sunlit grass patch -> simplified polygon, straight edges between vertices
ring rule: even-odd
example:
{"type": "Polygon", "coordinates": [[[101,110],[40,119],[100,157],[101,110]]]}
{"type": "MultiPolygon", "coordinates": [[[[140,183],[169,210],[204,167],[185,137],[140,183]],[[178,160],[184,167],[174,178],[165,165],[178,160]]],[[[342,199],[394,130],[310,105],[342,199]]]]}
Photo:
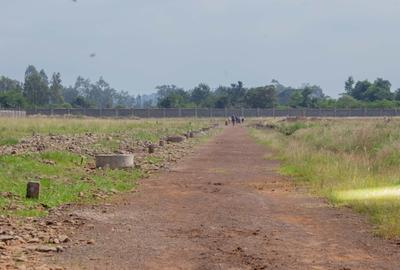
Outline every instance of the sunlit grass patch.
{"type": "Polygon", "coordinates": [[[378,200],[382,199],[395,200],[400,200],[400,186],[396,186],[394,187],[382,187],[374,188],[360,189],[340,191],[334,192],[334,196],[338,201],[342,201],[365,200],[378,200]]]}

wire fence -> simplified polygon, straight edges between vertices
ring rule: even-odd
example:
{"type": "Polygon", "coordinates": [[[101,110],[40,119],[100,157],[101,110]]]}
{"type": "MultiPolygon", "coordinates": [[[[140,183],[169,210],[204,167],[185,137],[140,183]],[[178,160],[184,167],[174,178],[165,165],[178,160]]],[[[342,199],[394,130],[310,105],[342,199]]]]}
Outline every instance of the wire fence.
{"type": "Polygon", "coordinates": [[[242,108],[236,109],[191,108],[171,108],[127,109],[83,109],[34,109],[26,110],[26,115],[62,116],[77,116],[100,117],[129,118],[135,118],[133,117],[144,118],[205,118],[228,117],[233,115],[243,117],[391,117],[400,116],[400,109],[371,109],[367,108],[347,109],[337,109],[333,108],[325,109],[249,109],[242,108]]]}
{"type": "Polygon", "coordinates": [[[16,110],[0,110],[0,117],[16,118],[25,117],[26,117],[27,114],[26,111],[16,110]]]}

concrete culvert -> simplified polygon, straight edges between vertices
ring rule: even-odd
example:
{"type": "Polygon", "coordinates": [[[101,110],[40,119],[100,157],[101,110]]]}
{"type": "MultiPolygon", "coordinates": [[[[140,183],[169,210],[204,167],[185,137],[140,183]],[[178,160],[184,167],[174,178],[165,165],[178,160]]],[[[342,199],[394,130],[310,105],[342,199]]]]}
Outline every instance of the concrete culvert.
{"type": "Polygon", "coordinates": [[[96,167],[99,168],[105,168],[107,167],[111,169],[128,168],[132,168],[134,165],[134,155],[126,154],[110,154],[106,155],[98,155],[94,158],[96,158],[96,167]]]}

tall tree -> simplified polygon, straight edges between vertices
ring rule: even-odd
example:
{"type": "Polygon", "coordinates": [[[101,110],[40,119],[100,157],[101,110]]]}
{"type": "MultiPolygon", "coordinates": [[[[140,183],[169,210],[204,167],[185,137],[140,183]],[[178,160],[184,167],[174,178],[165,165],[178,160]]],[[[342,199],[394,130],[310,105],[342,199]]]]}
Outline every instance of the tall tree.
{"type": "Polygon", "coordinates": [[[358,100],[365,100],[365,94],[370,86],[373,85],[367,80],[363,80],[365,81],[358,81],[355,85],[350,95],[351,96],[354,98],[358,100]]]}
{"type": "Polygon", "coordinates": [[[22,85],[19,81],[8,78],[4,76],[0,76],[0,92],[15,91],[22,92],[22,85]]]}
{"type": "Polygon", "coordinates": [[[77,98],[80,94],[78,90],[75,88],[70,86],[68,87],[64,87],[62,91],[63,100],[68,103],[72,104],[77,98]]]}
{"type": "Polygon", "coordinates": [[[275,88],[273,85],[269,85],[271,86],[266,86],[262,87],[252,88],[247,91],[246,98],[245,98],[247,106],[253,108],[270,108],[274,106],[276,101],[275,88]]]}
{"type": "Polygon", "coordinates": [[[296,90],[294,91],[293,91],[290,97],[289,102],[289,106],[294,108],[301,107],[303,102],[303,96],[301,91],[300,90],[296,90]]]}
{"type": "Polygon", "coordinates": [[[231,101],[231,105],[235,107],[240,107],[244,105],[245,98],[246,92],[246,88],[245,90],[243,82],[239,81],[238,82],[237,84],[231,84],[231,88],[229,89],[229,93],[231,101]]]}
{"type": "Polygon", "coordinates": [[[312,89],[309,87],[305,87],[301,92],[302,99],[301,106],[304,107],[308,107],[306,108],[312,107],[313,100],[312,95],[312,89]]]}
{"type": "Polygon", "coordinates": [[[352,95],[354,84],[355,82],[352,76],[351,75],[345,83],[345,91],[348,95],[352,95]]]}
{"type": "Polygon", "coordinates": [[[164,85],[160,86],[155,87],[158,91],[158,106],[160,107],[167,108],[171,108],[188,107],[189,99],[189,94],[182,88],[180,88],[174,85],[164,85]]]}
{"type": "Polygon", "coordinates": [[[204,107],[208,107],[210,104],[211,89],[210,88],[207,84],[201,83],[199,85],[194,88],[191,92],[191,96],[190,98],[193,103],[197,105],[196,106],[204,107]]]}
{"type": "Polygon", "coordinates": [[[387,100],[392,100],[393,98],[393,93],[391,93],[391,83],[387,80],[381,79],[383,78],[379,78],[375,80],[373,84],[369,86],[367,90],[364,94],[364,99],[368,101],[387,100]]]}
{"type": "Polygon", "coordinates": [[[39,73],[41,79],[40,82],[40,89],[38,97],[39,97],[40,103],[41,105],[45,105],[50,103],[51,98],[50,96],[49,85],[49,81],[48,77],[46,73],[42,68],[39,73]]]}
{"type": "Polygon", "coordinates": [[[47,76],[42,69],[39,73],[34,66],[30,65],[27,69],[25,73],[24,91],[24,95],[27,99],[32,105],[44,105],[48,104],[49,100],[48,91],[48,81],[47,76]]]}
{"type": "Polygon", "coordinates": [[[215,100],[214,106],[217,108],[225,108],[232,107],[232,102],[230,94],[230,87],[223,86],[219,86],[214,92],[214,96],[215,100]]]}
{"type": "Polygon", "coordinates": [[[61,77],[60,73],[53,73],[51,81],[51,85],[49,90],[50,98],[50,104],[62,104],[64,100],[63,99],[62,93],[63,89],[61,77]]]}

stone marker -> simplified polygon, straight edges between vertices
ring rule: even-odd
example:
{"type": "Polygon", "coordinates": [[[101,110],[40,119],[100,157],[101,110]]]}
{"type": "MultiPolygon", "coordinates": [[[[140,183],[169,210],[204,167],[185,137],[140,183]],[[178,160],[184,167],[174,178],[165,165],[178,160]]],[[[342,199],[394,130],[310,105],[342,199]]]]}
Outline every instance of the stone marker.
{"type": "Polygon", "coordinates": [[[39,198],[40,188],[40,183],[36,182],[28,182],[27,187],[26,198],[33,199],[37,199],[39,198]]]}
{"type": "Polygon", "coordinates": [[[153,154],[155,151],[156,146],[154,144],[150,144],[149,146],[148,144],[148,152],[149,154],[153,154]]]}
{"type": "Polygon", "coordinates": [[[134,165],[134,155],[128,154],[113,154],[109,155],[98,155],[94,158],[96,158],[96,167],[99,168],[104,168],[109,167],[110,169],[127,168],[132,168],[134,165]]]}

